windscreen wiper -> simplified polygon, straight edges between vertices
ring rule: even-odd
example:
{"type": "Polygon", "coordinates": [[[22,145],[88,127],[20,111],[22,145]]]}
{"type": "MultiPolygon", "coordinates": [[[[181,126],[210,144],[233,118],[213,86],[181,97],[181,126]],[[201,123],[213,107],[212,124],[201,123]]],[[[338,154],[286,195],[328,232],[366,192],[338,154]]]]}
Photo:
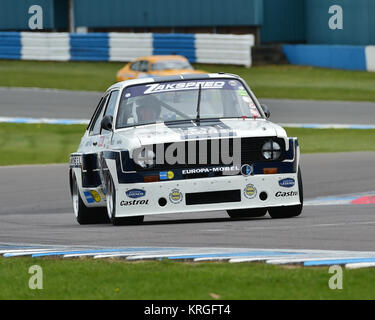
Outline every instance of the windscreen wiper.
{"type": "Polygon", "coordinates": [[[198,95],[197,109],[196,122],[199,126],[200,124],[200,111],[201,95],[201,84],[199,84],[198,95]]]}

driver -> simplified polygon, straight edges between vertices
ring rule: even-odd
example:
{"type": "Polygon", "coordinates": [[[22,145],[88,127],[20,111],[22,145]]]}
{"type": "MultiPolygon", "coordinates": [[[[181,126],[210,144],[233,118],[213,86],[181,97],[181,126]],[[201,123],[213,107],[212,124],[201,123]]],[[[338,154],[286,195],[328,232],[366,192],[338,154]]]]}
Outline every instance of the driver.
{"type": "Polygon", "coordinates": [[[155,103],[155,101],[147,101],[147,99],[143,99],[140,101],[138,101],[138,106],[136,110],[139,124],[140,123],[150,123],[155,122],[159,120],[161,111],[161,107],[159,103],[155,103]],[[154,103],[149,103],[152,102],[154,103]]]}

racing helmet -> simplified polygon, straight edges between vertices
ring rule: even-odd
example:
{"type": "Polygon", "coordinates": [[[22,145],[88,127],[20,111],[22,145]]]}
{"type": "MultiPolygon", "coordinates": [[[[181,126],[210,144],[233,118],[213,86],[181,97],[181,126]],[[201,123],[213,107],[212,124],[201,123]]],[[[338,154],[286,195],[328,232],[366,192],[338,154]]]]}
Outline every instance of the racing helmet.
{"type": "Polygon", "coordinates": [[[142,123],[147,122],[153,122],[157,121],[160,117],[161,109],[161,105],[160,100],[151,96],[141,97],[137,102],[137,106],[136,110],[138,121],[142,123]]]}

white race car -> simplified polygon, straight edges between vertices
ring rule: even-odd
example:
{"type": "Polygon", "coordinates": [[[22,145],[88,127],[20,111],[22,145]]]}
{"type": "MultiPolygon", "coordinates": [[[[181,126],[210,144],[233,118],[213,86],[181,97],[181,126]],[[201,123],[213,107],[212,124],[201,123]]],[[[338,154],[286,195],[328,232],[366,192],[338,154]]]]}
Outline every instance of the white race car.
{"type": "Polygon", "coordinates": [[[260,104],[246,83],[239,76],[219,73],[217,74],[186,75],[130,80],[116,83],[105,92],[99,103],[77,151],[70,156],[70,186],[75,216],[80,224],[111,222],[115,225],[142,223],[145,215],[226,210],[231,218],[256,217],[264,216],[268,212],[272,218],[286,218],[300,215],[303,205],[303,192],[301,174],[299,166],[300,152],[297,138],[288,138],[283,128],[269,121],[269,109],[260,104]]]}

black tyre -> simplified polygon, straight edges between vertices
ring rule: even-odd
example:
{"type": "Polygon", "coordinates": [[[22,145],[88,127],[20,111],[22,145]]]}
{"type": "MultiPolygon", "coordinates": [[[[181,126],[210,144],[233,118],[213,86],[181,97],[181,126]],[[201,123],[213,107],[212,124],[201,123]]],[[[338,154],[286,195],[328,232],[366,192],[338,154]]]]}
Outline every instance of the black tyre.
{"type": "Polygon", "coordinates": [[[120,217],[122,218],[116,217],[116,192],[113,181],[111,177],[108,178],[106,192],[107,208],[108,216],[113,225],[117,226],[126,225],[135,225],[140,224],[144,221],[144,216],[120,217]]]}
{"type": "Polygon", "coordinates": [[[286,206],[269,208],[268,210],[270,215],[273,219],[290,218],[298,216],[302,213],[303,205],[303,188],[302,177],[300,168],[298,168],[298,176],[299,196],[301,204],[300,205],[290,206],[286,206]]]}
{"type": "Polygon", "coordinates": [[[231,210],[227,210],[228,215],[233,219],[246,218],[262,217],[266,215],[267,211],[267,208],[258,208],[256,209],[247,209],[231,210]]]}
{"type": "Polygon", "coordinates": [[[74,212],[77,222],[82,225],[88,224],[92,224],[109,223],[108,215],[107,214],[107,210],[105,207],[91,208],[86,207],[83,201],[82,201],[77,182],[75,175],[72,171],[70,175],[71,182],[70,180],[71,186],[71,194],[74,212]]]}

